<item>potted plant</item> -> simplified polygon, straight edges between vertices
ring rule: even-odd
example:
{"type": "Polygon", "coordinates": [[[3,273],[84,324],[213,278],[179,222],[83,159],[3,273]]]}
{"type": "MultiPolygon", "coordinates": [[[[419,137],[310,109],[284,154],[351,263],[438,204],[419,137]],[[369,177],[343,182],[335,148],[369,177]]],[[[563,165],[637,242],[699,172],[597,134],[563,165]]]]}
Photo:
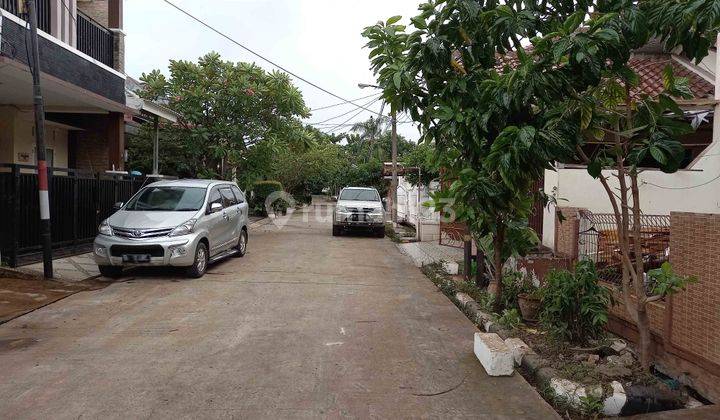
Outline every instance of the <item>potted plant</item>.
{"type": "Polygon", "coordinates": [[[538,322],[538,316],[541,306],[541,289],[533,285],[532,282],[524,281],[521,291],[517,296],[518,305],[523,319],[528,322],[538,322]]]}

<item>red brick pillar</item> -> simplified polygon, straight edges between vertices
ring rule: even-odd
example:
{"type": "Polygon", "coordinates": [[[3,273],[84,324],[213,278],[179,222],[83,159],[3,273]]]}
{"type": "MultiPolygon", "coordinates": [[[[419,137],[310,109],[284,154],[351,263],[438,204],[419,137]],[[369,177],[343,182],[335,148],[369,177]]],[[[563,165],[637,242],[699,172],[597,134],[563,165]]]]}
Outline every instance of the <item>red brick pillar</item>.
{"type": "Polygon", "coordinates": [[[107,129],[108,149],[108,153],[109,169],[112,169],[114,164],[115,170],[124,170],[124,153],[125,147],[124,128],[124,113],[109,113],[107,129]]]}
{"type": "Polygon", "coordinates": [[[575,262],[578,258],[578,244],[579,238],[580,216],[579,218],[580,209],[569,207],[558,207],[557,210],[555,224],[555,252],[564,256],[569,257],[575,262]],[[559,214],[562,214],[564,220],[560,220],[559,214]]]}

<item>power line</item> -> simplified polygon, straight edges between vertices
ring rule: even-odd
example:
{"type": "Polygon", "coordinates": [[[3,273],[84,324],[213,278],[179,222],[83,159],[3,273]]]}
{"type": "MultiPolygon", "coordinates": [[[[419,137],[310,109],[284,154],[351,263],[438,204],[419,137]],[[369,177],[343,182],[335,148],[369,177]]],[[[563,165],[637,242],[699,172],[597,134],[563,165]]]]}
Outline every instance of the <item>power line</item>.
{"type": "Polygon", "coordinates": [[[304,78],[260,54],[242,44],[223,32],[214,27],[168,0],[162,0],[166,3],[187,16],[214,32],[224,38],[273,66],[321,91],[342,101],[353,105],[360,109],[374,113],[375,112],[342,97],[304,78]]]}
{"type": "Polygon", "coordinates": [[[361,110],[346,120],[339,124],[329,129],[331,131],[333,131],[343,126],[355,118],[363,112],[362,108],[361,110]]]}
{"type": "MultiPolygon", "coordinates": [[[[347,102],[339,102],[341,103],[337,103],[309,110],[312,112],[320,110],[322,110],[347,104],[347,102]]],[[[356,101],[369,98],[373,96],[380,95],[380,93],[375,93],[370,95],[354,99],[351,101],[356,101]]]]}
{"type": "Polygon", "coordinates": [[[670,190],[687,190],[696,188],[704,186],[709,184],[719,179],[720,179],[720,173],[719,175],[712,179],[708,181],[701,184],[696,185],[687,187],[670,187],[658,185],[650,182],[644,181],[644,184],[650,185],[654,186],[658,188],[670,190]]]}
{"type": "MultiPolygon", "coordinates": [[[[340,125],[341,126],[351,126],[356,125],[353,123],[341,124],[325,123],[323,124],[313,124],[313,126],[321,126],[318,128],[336,127],[340,125]]],[[[397,122],[397,124],[412,124],[415,122],[409,121],[399,121],[401,122],[397,122]]]]}
{"type": "MultiPolygon", "coordinates": [[[[308,123],[308,125],[312,125],[323,124],[329,121],[331,121],[340,118],[349,114],[355,111],[355,109],[351,109],[351,110],[336,116],[329,118],[325,120],[314,123],[308,123]]],[[[365,107],[372,105],[381,99],[379,98],[375,98],[370,101],[362,105],[365,107]]],[[[362,112],[364,109],[359,110],[362,112]]]]}

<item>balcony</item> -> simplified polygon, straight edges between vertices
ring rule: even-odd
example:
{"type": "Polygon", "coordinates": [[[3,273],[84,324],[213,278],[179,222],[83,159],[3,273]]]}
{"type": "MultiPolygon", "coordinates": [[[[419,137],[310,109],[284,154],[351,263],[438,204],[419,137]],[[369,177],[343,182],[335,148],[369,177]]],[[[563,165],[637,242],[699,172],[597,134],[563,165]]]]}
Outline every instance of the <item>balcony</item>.
{"type": "MultiPolygon", "coordinates": [[[[77,50],[106,65],[112,68],[114,63],[113,50],[114,37],[111,31],[85,14],[78,10],[74,18],[76,30],[76,46],[77,50]]],[[[51,20],[51,0],[37,0],[38,12],[38,28],[46,33],[51,34],[52,29],[51,20]]],[[[19,6],[18,0],[0,0],[0,7],[20,18],[26,20],[26,13],[19,6]]]]}
{"type": "Polygon", "coordinates": [[[113,34],[107,29],[83,13],[79,11],[77,13],[77,48],[82,52],[108,66],[113,68],[113,34]]]}
{"type": "MultiPolygon", "coordinates": [[[[50,4],[50,0],[37,0],[38,18],[38,28],[48,33],[51,31],[50,4]]],[[[23,19],[26,18],[24,11],[19,8],[20,2],[17,0],[0,0],[0,8],[4,9],[9,12],[23,19]]]]}

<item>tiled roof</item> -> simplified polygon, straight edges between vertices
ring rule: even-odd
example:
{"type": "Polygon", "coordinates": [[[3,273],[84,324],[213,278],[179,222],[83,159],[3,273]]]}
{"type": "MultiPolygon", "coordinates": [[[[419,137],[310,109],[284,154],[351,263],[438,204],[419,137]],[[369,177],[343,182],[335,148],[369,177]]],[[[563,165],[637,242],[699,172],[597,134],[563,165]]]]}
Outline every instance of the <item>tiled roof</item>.
{"type": "MultiPolygon", "coordinates": [[[[688,79],[690,88],[694,95],[694,99],[714,98],[714,85],[696,73],[690,70],[673,58],[670,54],[662,53],[658,54],[639,54],[634,56],[629,60],[628,64],[640,78],[639,85],[630,92],[634,99],[638,99],[645,95],[656,96],[664,90],[663,77],[664,68],[669,64],[673,67],[674,73],[676,77],[687,77],[688,79]]],[[[503,67],[507,65],[513,67],[519,64],[515,51],[505,55],[498,55],[496,70],[501,71],[503,67]]]]}
{"type": "Polygon", "coordinates": [[[640,55],[632,57],[628,64],[640,78],[640,82],[638,86],[631,91],[632,97],[640,97],[646,95],[653,97],[657,96],[664,90],[663,77],[663,72],[668,63],[672,66],[675,77],[684,77],[688,78],[690,88],[694,95],[694,99],[711,98],[714,96],[714,86],[702,77],[674,59],[668,54],[660,55],[640,55]]]}

